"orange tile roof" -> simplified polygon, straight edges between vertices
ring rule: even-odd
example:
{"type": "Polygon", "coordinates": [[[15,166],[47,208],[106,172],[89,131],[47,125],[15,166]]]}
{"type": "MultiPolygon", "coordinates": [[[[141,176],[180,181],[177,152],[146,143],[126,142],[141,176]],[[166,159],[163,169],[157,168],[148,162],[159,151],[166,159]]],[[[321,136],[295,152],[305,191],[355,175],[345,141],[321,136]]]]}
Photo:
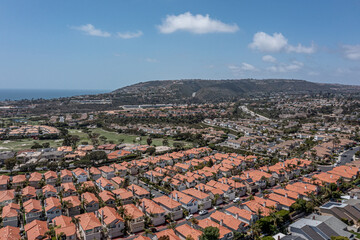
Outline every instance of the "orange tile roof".
{"type": "Polygon", "coordinates": [[[76,192],[76,190],[75,186],[73,182],[68,182],[70,183],[62,183],[61,186],[63,188],[64,192],[66,192],[71,191],[76,192]]]}
{"type": "Polygon", "coordinates": [[[176,231],[180,233],[180,234],[186,238],[188,236],[190,236],[194,238],[195,240],[199,239],[202,234],[202,231],[198,230],[193,228],[187,224],[183,224],[183,225],[176,227],[176,231]]]}
{"type": "Polygon", "coordinates": [[[0,185],[5,185],[9,182],[10,178],[9,176],[5,175],[1,175],[0,178],[0,185]]]}
{"type": "Polygon", "coordinates": [[[171,209],[181,206],[181,204],[172,199],[167,196],[164,195],[153,199],[154,202],[155,200],[155,202],[163,205],[169,209],[171,209]]]}
{"type": "Polygon", "coordinates": [[[160,206],[153,201],[145,198],[141,200],[140,206],[142,207],[142,204],[144,204],[145,210],[148,213],[158,214],[165,213],[165,210],[160,206]]]}
{"type": "Polygon", "coordinates": [[[92,193],[88,192],[86,192],[81,195],[84,200],[89,204],[93,202],[99,203],[99,201],[97,197],[92,193]]]}
{"type": "Polygon", "coordinates": [[[209,194],[205,193],[194,188],[191,188],[181,191],[186,194],[190,195],[198,199],[199,199],[203,200],[201,199],[209,198],[210,196],[209,194]]]}
{"type": "Polygon", "coordinates": [[[43,237],[45,236],[47,231],[48,231],[47,223],[46,221],[34,220],[33,221],[25,225],[24,229],[25,229],[27,237],[28,240],[34,240],[40,238],[38,237],[43,237]]]}
{"type": "Polygon", "coordinates": [[[99,220],[92,211],[91,213],[86,213],[76,216],[76,218],[79,218],[79,223],[82,228],[84,231],[93,229],[97,227],[101,227],[101,224],[99,220]]]}
{"type": "Polygon", "coordinates": [[[48,171],[44,173],[44,177],[46,180],[52,178],[57,178],[57,173],[53,171],[48,171]]]}
{"type": "Polygon", "coordinates": [[[41,202],[39,200],[33,199],[31,199],[23,203],[23,208],[24,206],[25,213],[36,212],[42,211],[42,209],[41,202]]]}
{"type": "Polygon", "coordinates": [[[231,215],[229,215],[219,211],[216,211],[209,216],[219,222],[222,220],[224,224],[225,225],[229,228],[233,230],[236,230],[242,227],[243,226],[247,225],[247,224],[238,219],[235,218],[231,215]]]}
{"type": "Polygon", "coordinates": [[[68,176],[72,177],[72,172],[71,171],[67,169],[63,169],[62,171],[61,169],[60,176],[62,178],[68,176]]]}
{"type": "Polygon", "coordinates": [[[11,203],[9,204],[4,207],[3,206],[2,213],[2,218],[4,219],[6,217],[14,217],[18,216],[19,210],[20,212],[20,207],[19,205],[14,203],[11,203]]]}
{"type": "Polygon", "coordinates": [[[144,213],[140,210],[133,204],[128,204],[123,206],[125,209],[126,215],[128,215],[132,217],[134,219],[136,219],[144,216],[144,213]]]}
{"type": "Polygon", "coordinates": [[[130,191],[134,190],[134,193],[137,195],[145,195],[150,194],[150,192],[143,188],[135,184],[133,184],[127,187],[129,188],[126,188],[130,191]]]}
{"type": "Polygon", "coordinates": [[[41,173],[35,172],[34,172],[30,174],[29,182],[36,182],[41,181],[42,177],[43,177],[41,173]]]}
{"type": "Polygon", "coordinates": [[[55,229],[56,235],[59,235],[60,233],[64,233],[66,237],[73,236],[76,234],[76,227],[74,223],[72,222],[72,218],[67,216],[62,215],[57,217],[56,217],[52,220],[54,224],[56,224],[57,227],[55,229]]]}
{"type": "Polygon", "coordinates": [[[15,191],[13,188],[12,190],[8,190],[0,191],[0,202],[8,201],[14,199],[15,195],[15,191]]]}
{"type": "Polygon", "coordinates": [[[0,229],[0,240],[20,240],[21,238],[20,233],[20,229],[17,227],[10,226],[6,226],[6,227],[0,229]]]}
{"type": "Polygon", "coordinates": [[[45,211],[48,211],[52,209],[53,208],[61,209],[61,204],[59,199],[54,197],[49,197],[51,198],[46,198],[45,201],[44,206],[45,204],[45,211]]]}
{"type": "Polygon", "coordinates": [[[42,191],[43,193],[48,192],[52,192],[57,193],[57,192],[56,188],[52,185],[48,185],[50,184],[46,185],[42,188],[42,191]]]}
{"type": "Polygon", "coordinates": [[[268,199],[272,200],[273,201],[277,202],[282,205],[289,207],[294,203],[295,203],[295,200],[293,200],[287,197],[281,196],[277,194],[273,193],[272,193],[268,195],[268,199]]]}
{"type": "Polygon", "coordinates": [[[112,193],[108,191],[105,190],[101,192],[100,191],[99,196],[105,203],[110,200],[115,200],[115,199],[112,193]]]}
{"type": "Polygon", "coordinates": [[[230,212],[231,213],[236,215],[237,214],[241,217],[247,219],[248,221],[252,221],[251,220],[253,213],[250,211],[243,209],[241,209],[235,206],[233,206],[231,207],[226,209],[226,211],[230,212]]]}
{"type": "Polygon", "coordinates": [[[81,205],[81,202],[77,196],[69,196],[62,199],[63,203],[65,201],[69,201],[71,205],[71,207],[76,207],[81,205]]]}
{"type": "Polygon", "coordinates": [[[231,233],[232,231],[225,227],[209,219],[203,219],[198,221],[199,222],[198,225],[203,229],[210,226],[215,227],[219,229],[220,237],[220,238],[224,238],[225,235],[231,233]]]}
{"type": "Polygon", "coordinates": [[[12,181],[14,183],[21,183],[26,181],[26,176],[24,175],[15,175],[17,176],[13,176],[12,181]]]}
{"type": "Polygon", "coordinates": [[[22,189],[22,196],[27,196],[34,197],[38,196],[36,195],[36,191],[35,187],[29,186],[28,186],[22,189]]]}
{"type": "Polygon", "coordinates": [[[168,229],[164,230],[155,234],[156,235],[158,239],[163,236],[168,236],[169,238],[169,240],[181,240],[180,237],[178,237],[175,233],[173,229],[168,229]]]}
{"type": "Polygon", "coordinates": [[[118,221],[124,222],[123,218],[122,218],[116,210],[114,208],[107,206],[104,207],[99,209],[98,212],[99,214],[103,214],[104,218],[104,221],[106,225],[110,224],[114,222],[115,223],[120,222],[118,221]]]}
{"type": "Polygon", "coordinates": [[[120,197],[120,199],[125,199],[132,198],[134,196],[132,192],[127,190],[123,188],[121,188],[111,191],[118,197],[120,197]]]}

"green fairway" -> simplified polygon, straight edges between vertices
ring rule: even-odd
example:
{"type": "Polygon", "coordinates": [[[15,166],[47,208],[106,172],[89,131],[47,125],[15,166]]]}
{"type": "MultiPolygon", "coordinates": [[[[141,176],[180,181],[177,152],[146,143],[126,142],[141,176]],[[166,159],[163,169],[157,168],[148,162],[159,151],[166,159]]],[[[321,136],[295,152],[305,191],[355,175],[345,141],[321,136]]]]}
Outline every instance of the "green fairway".
{"type": "MultiPolygon", "coordinates": [[[[107,131],[99,128],[89,130],[93,133],[99,134],[98,141],[99,139],[99,144],[109,143],[111,140],[114,144],[127,143],[136,143],[144,145],[147,144],[147,140],[148,136],[141,136],[125,134],[114,132],[107,131]],[[107,139],[102,140],[101,136],[105,137],[107,139]]],[[[24,149],[28,149],[35,144],[34,142],[41,144],[48,142],[51,147],[57,147],[62,146],[62,139],[56,140],[45,140],[23,139],[19,139],[17,140],[10,140],[0,141],[0,151],[14,150],[16,151],[24,149]]],[[[80,140],[78,144],[81,144],[82,142],[92,143],[90,139],[87,134],[80,130],[76,129],[69,129],[69,134],[79,136],[80,140]]],[[[183,143],[186,148],[192,147],[192,143],[179,141],[175,141],[168,137],[169,146],[173,147],[174,142],[183,143]]],[[[152,145],[159,146],[163,146],[163,138],[153,138],[152,141],[152,145]]]]}

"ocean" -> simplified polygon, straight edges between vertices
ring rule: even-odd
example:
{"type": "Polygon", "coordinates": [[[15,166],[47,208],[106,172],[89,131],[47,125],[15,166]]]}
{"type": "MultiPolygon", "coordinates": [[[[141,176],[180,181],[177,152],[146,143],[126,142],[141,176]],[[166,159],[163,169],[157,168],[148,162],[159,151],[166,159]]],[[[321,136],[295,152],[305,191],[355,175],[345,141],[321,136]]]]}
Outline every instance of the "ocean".
{"type": "Polygon", "coordinates": [[[106,93],[112,91],[110,90],[81,90],[83,89],[67,90],[45,89],[0,89],[0,101],[9,100],[35,99],[48,99],[64,97],[68,97],[82,95],[95,94],[106,93]]]}

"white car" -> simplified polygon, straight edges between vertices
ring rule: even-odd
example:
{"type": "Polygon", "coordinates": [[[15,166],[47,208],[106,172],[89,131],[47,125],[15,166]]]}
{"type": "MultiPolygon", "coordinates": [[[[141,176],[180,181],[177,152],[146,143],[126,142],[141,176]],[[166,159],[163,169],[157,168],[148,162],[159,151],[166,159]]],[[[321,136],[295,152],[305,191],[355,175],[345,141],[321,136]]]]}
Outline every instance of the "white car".
{"type": "Polygon", "coordinates": [[[198,213],[201,215],[204,215],[208,213],[208,211],[206,210],[202,210],[198,213]]]}
{"type": "Polygon", "coordinates": [[[236,203],[240,201],[240,198],[238,197],[234,199],[233,202],[236,203]]]}
{"type": "Polygon", "coordinates": [[[193,215],[192,214],[188,214],[190,215],[186,216],[186,220],[189,220],[193,218],[193,215]]]}

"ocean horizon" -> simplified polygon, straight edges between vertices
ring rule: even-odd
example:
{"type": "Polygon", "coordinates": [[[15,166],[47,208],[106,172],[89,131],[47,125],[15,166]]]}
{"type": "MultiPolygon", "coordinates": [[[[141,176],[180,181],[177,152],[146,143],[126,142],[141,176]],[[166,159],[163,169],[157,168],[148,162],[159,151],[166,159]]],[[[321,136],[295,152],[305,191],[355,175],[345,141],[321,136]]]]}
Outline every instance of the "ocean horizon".
{"type": "Polygon", "coordinates": [[[110,90],[100,90],[88,89],[90,90],[82,89],[28,89],[0,89],[0,101],[11,100],[35,99],[51,99],[65,97],[69,97],[82,95],[95,94],[106,93],[112,91],[110,90]]]}

